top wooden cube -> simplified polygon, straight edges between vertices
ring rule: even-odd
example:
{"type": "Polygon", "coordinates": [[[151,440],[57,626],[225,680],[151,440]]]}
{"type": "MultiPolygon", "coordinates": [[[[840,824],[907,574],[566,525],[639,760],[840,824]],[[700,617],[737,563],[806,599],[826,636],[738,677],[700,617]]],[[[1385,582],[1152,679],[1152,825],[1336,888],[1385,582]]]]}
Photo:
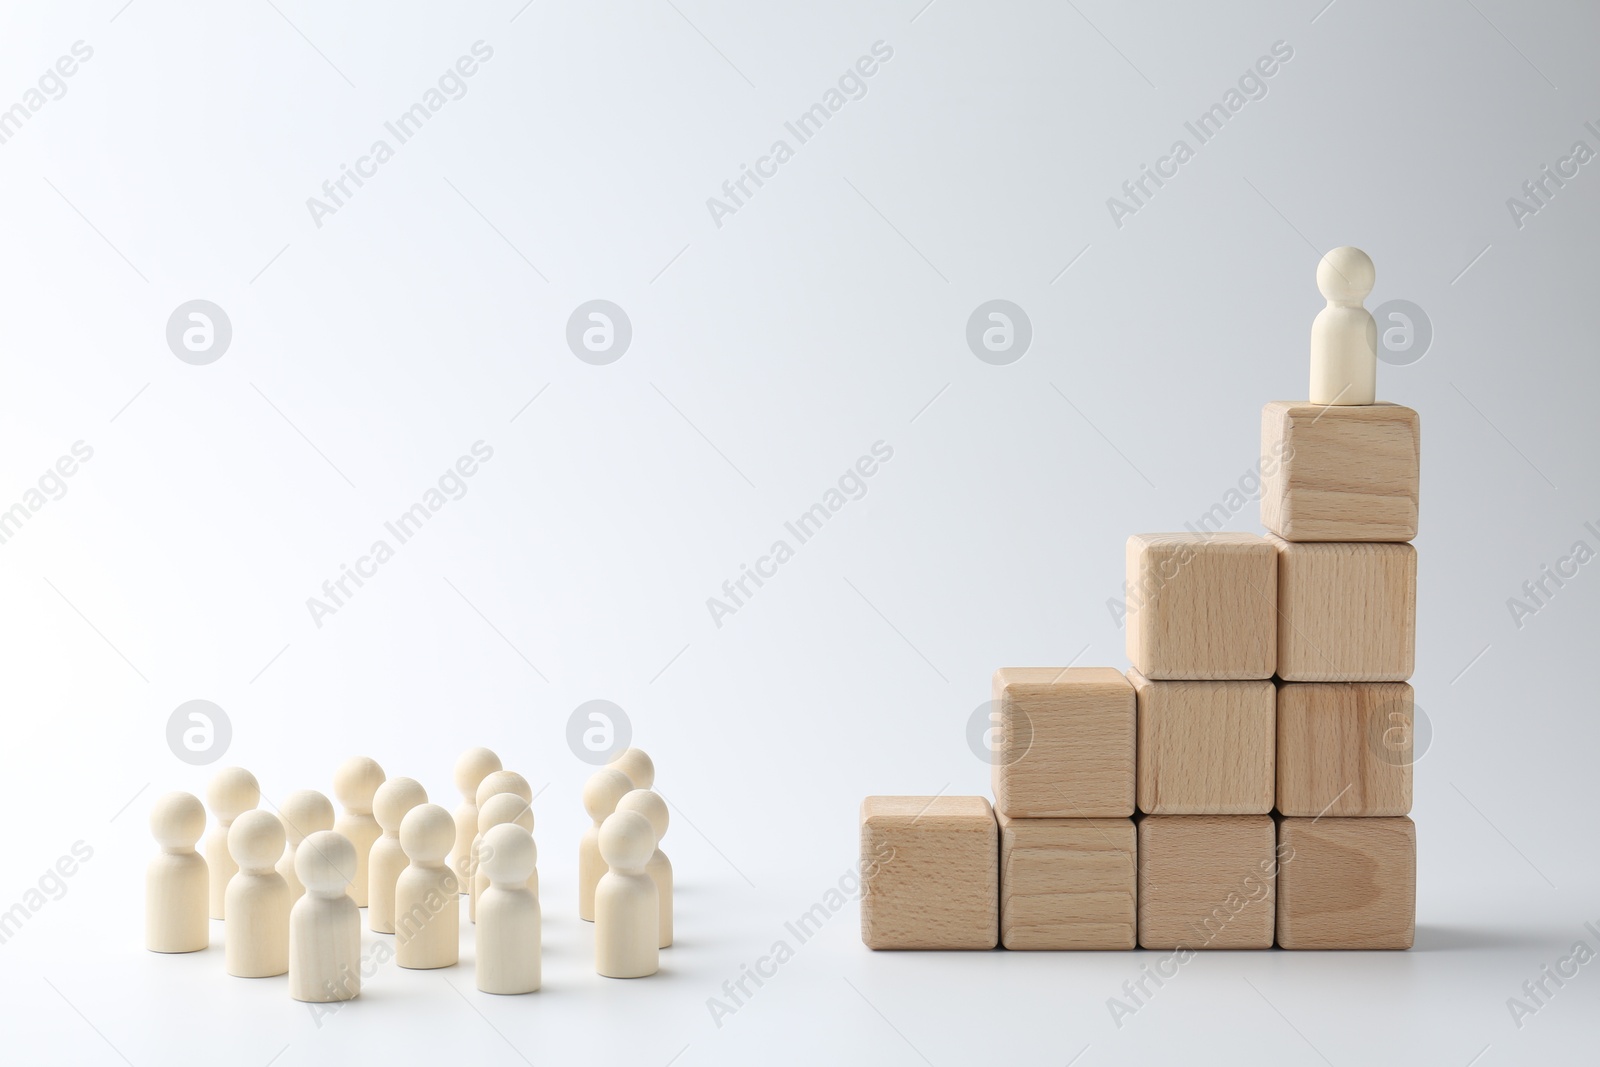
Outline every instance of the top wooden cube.
{"type": "Polygon", "coordinates": [[[1126,652],[1133,666],[1146,678],[1164,680],[1262,680],[1274,675],[1277,657],[1278,562],[1276,548],[1261,536],[1243,533],[1143,534],[1128,538],[1126,554],[1127,575],[1126,652]]]}
{"type": "Polygon", "coordinates": [[[1278,400],[1263,408],[1261,522],[1269,531],[1291,542],[1406,542],[1417,534],[1420,431],[1419,414],[1410,408],[1390,403],[1344,407],[1278,400]]]}

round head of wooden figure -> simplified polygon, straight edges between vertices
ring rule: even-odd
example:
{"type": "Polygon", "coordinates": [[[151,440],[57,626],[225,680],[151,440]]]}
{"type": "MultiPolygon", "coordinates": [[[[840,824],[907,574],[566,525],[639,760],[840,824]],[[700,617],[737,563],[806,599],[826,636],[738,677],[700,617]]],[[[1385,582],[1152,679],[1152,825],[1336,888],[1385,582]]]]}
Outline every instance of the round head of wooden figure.
{"type": "Polygon", "coordinates": [[[420,783],[408,777],[399,777],[385,781],[378,787],[373,799],[373,814],[380,827],[386,832],[398,833],[402,821],[407,813],[417,806],[428,802],[426,791],[420,783]]]}
{"type": "Polygon", "coordinates": [[[616,811],[634,811],[645,816],[650,823],[658,844],[667,831],[669,823],[669,813],[667,805],[661,795],[647,789],[636,789],[623,796],[616,806],[616,811]]]}
{"type": "Polygon", "coordinates": [[[653,761],[644,750],[637,748],[628,748],[608,764],[609,767],[623,771],[629,778],[635,789],[650,789],[653,785],[655,772],[653,761]]]}
{"type": "Polygon", "coordinates": [[[502,761],[492,750],[482,747],[474,747],[466,750],[457,759],[454,770],[454,782],[464,799],[475,799],[477,788],[486,776],[502,769],[502,761]]]}
{"type": "Polygon", "coordinates": [[[500,770],[488,774],[479,784],[476,795],[476,804],[481,808],[490,797],[502,793],[512,793],[531,803],[532,790],[525,777],[514,771],[500,770]]]}
{"type": "Polygon", "coordinates": [[[150,824],[153,836],[163,849],[178,852],[191,851],[204,833],[206,822],[206,812],[199,799],[185,791],[168,792],[157,799],[150,812],[150,824]]]}
{"type": "Polygon", "coordinates": [[[534,819],[530,804],[518,795],[511,793],[500,793],[488,798],[479,809],[479,832],[486,834],[491,828],[506,824],[513,824],[529,832],[534,829],[534,819]]]}
{"type": "Polygon", "coordinates": [[[629,873],[642,872],[656,849],[655,835],[648,820],[639,812],[619,811],[606,818],[599,832],[599,849],[602,857],[613,870],[629,873]]]}
{"type": "Polygon", "coordinates": [[[368,757],[352,757],[339,765],[334,774],[334,791],[339,801],[349,813],[361,815],[372,814],[372,804],[376,791],[385,779],[384,771],[376,761],[368,757]]]}
{"type": "Polygon", "coordinates": [[[616,806],[623,796],[634,788],[632,782],[624,772],[613,768],[604,768],[591,775],[585,784],[582,795],[583,806],[594,822],[598,824],[615,811],[616,806]]]}
{"type": "Polygon", "coordinates": [[[228,835],[228,851],[243,872],[270,872],[285,850],[285,833],[279,818],[271,812],[257,809],[244,812],[231,825],[228,835]]]}
{"type": "Polygon", "coordinates": [[[1332,250],[1322,257],[1317,267],[1316,280],[1319,291],[1330,303],[1344,305],[1360,305],[1375,285],[1375,268],[1369,256],[1360,249],[1352,246],[1342,246],[1332,250]]]}
{"type": "Polygon", "coordinates": [[[326,796],[317,790],[304,789],[290,792],[279,808],[279,814],[284,826],[288,843],[297,844],[310,834],[333,829],[335,814],[332,804],[326,796]]]}
{"type": "Polygon", "coordinates": [[[206,794],[207,805],[220,822],[231,822],[244,812],[255,808],[260,798],[260,789],[255,776],[246,769],[239,767],[228,767],[217,772],[208,783],[206,794]]]}
{"type": "Polygon", "coordinates": [[[342,895],[355,877],[357,862],[354,846],[344,835],[331,830],[315,831],[306,837],[301,848],[296,851],[295,874],[310,895],[323,897],[336,897],[342,895]]]}
{"type": "Polygon", "coordinates": [[[455,824],[452,814],[440,805],[428,803],[412,808],[402,819],[399,832],[401,846],[409,859],[419,865],[436,865],[442,862],[454,844],[455,824]]]}
{"type": "Polygon", "coordinates": [[[512,823],[495,825],[485,834],[480,855],[480,867],[491,883],[518,885],[525,884],[533,873],[536,865],[536,847],[530,832],[512,823]]]}

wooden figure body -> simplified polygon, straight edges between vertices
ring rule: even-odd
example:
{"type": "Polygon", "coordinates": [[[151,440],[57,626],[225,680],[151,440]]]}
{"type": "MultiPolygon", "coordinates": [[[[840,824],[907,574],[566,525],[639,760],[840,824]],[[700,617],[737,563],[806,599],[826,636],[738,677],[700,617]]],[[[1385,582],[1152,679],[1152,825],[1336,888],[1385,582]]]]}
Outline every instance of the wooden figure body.
{"type": "Polygon", "coordinates": [[[289,929],[290,894],[286,881],[274,868],[285,848],[285,835],[279,818],[269,811],[255,810],[244,812],[233,823],[228,836],[229,849],[239,869],[226,888],[225,960],[229,975],[250,978],[269,977],[286,973],[289,963],[289,929]]]}
{"type": "Polygon", "coordinates": [[[597,974],[623,979],[655,975],[659,967],[658,901],[655,886],[645,869],[655,848],[654,834],[648,820],[636,811],[618,811],[607,817],[598,834],[599,851],[608,867],[595,890],[595,957],[597,974]]]}
{"type": "Polygon", "coordinates": [[[599,847],[599,836],[602,823],[615,811],[616,805],[625,794],[634,788],[627,774],[615,768],[603,768],[589,777],[583,791],[583,804],[592,821],[592,826],[585,831],[580,842],[579,869],[579,916],[586,921],[595,921],[595,887],[607,868],[599,847]]]}
{"type": "Polygon", "coordinates": [[[456,837],[450,858],[450,866],[455,873],[463,893],[469,892],[471,883],[470,850],[477,832],[478,818],[477,791],[483,779],[490,774],[502,769],[501,759],[492,750],[482,747],[474,747],[466,750],[459,756],[454,769],[454,781],[463,798],[454,813],[456,837]]]}
{"type": "Polygon", "coordinates": [[[646,866],[646,870],[656,887],[658,900],[658,928],[660,948],[670,947],[673,940],[673,874],[671,862],[659,846],[669,824],[669,812],[663,797],[648,789],[638,788],[625,795],[617,804],[616,811],[635,811],[645,816],[650,823],[657,845],[646,866]]]}
{"type": "Polygon", "coordinates": [[[334,829],[350,841],[356,852],[357,868],[350,885],[350,896],[360,908],[368,905],[368,866],[371,847],[380,835],[381,830],[372,814],[372,804],[376,791],[385,779],[384,771],[377,762],[367,757],[353,757],[343,762],[335,771],[334,782],[335,795],[345,810],[336,818],[334,829]]]}
{"type": "Polygon", "coordinates": [[[244,812],[255,808],[260,798],[259,784],[252,773],[240,767],[228,767],[216,773],[207,785],[206,802],[216,823],[207,831],[204,840],[205,856],[209,871],[209,911],[211,919],[225,919],[225,888],[237,868],[228,848],[228,836],[232,822],[244,812]]]}
{"type": "MultiPolygon", "coordinates": [[[[531,804],[533,794],[531,786],[523,775],[513,771],[501,770],[490,773],[480,782],[475,799],[480,815],[484,807],[497,795],[510,794],[518,798],[526,806],[531,804]]],[[[475,922],[476,888],[477,883],[476,854],[481,838],[478,825],[473,825],[467,853],[468,880],[463,884],[462,892],[469,895],[468,905],[469,919],[475,922]]]]}
{"type": "Polygon", "coordinates": [[[416,806],[428,802],[426,791],[417,781],[405,776],[384,781],[375,794],[373,804],[373,816],[383,831],[370,850],[368,864],[368,926],[374,933],[394,933],[395,887],[401,872],[408,863],[399,839],[399,829],[405,815],[416,806]]]}
{"type": "Polygon", "coordinates": [[[481,893],[476,941],[476,984],[481,991],[499,994],[523,994],[539,990],[541,982],[541,915],[537,895],[527,887],[536,867],[536,848],[530,831],[513,821],[489,827],[481,843],[479,872],[487,876],[489,884],[481,893]]]}
{"type": "Polygon", "coordinates": [[[454,841],[454,820],[452,814],[438,804],[420,804],[405,815],[400,827],[400,841],[410,862],[397,879],[395,908],[396,960],[402,968],[429,969],[453,966],[459,961],[459,889],[454,873],[445,863],[454,841]]]}
{"type": "Polygon", "coordinates": [[[313,833],[332,830],[335,817],[333,806],[326,796],[318,791],[306,789],[290,793],[283,801],[278,813],[286,834],[286,848],[275,869],[286,879],[291,895],[291,906],[305,891],[295,868],[296,851],[305,837],[313,833]]]}
{"type": "Polygon", "coordinates": [[[346,891],[356,867],[356,852],[350,841],[334,831],[317,831],[307,837],[295,858],[296,873],[306,890],[291,912],[289,930],[289,993],[294,1000],[316,1004],[354,999],[360,993],[360,949],[359,910],[346,891]]]}
{"type": "MultiPolygon", "coordinates": [[[[476,922],[478,902],[490,881],[487,872],[481,868],[481,859],[485,848],[484,841],[489,830],[499,825],[513,824],[532,833],[534,822],[531,806],[515,793],[499,793],[489,798],[479,810],[479,824],[474,847],[476,851],[471,859],[474,872],[474,878],[469,906],[471,920],[476,922]]],[[[525,885],[538,897],[538,876],[535,870],[530,872],[525,885]]]]}
{"type": "Polygon", "coordinates": [[[170,792],[157,800],[150,813],[150,827],[162,851],[148,863],[146,875],[146,946],[151,952],[180,953],[204,950],[209,946],[209,871],[206,860],[194,850],[206,827],[206,811],[197,797],[185,792],[170,792]]]}
{"type": "Polygon", "coordinates": [[[1362,304],[1375,283],[1375,271],[1371,260],[1362,250],[1346,245],[1328,252],[1319,262],[1316,275],[1317,287],[1328,303],[1313,321],[1310,343],[1310,402],[1316,404],[1335,406],[1374,405],[1376,398],[1377,335],[1375,320],[1362,304]]]}

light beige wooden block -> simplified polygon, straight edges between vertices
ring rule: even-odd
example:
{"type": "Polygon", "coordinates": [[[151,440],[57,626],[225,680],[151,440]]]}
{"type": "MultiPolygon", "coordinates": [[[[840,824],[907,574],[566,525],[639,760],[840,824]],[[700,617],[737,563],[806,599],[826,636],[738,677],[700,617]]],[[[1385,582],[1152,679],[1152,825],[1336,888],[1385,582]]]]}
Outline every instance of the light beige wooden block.
{"type": "Polygon", "coordinates": [[[1284,816],[1397,816],[1409,814],[1412,803],[1413,688],[1407,683],[1283,683],[1277,690],[1277,810],[1284,816]]]}
{"type": "Polygon", "coordinates": [[[860,904],[863,942],[872,949],[992,949],[997,945],[999,905],[999,846],[996,819],[987,799],[969,796],[905,797],[874,796],[865,798],[860,809],[861,872],[862,892],[860,904]]]}
{"type": "Polygon", "coordinates": [[[1135,702],[1133,689],[1121,672],[1108,668],[1003,668],[994,673],[992,683],[994,711],[998,716],[998,743],[993,754],[992,779],[996,811],[1018,818],[1130,817],[1134,810],[1135,702]]]}
{"type": "Polygon", "coordinates": [[[1279,554],[1278,676],[1287,681],[1407,681],[1414,665],[1416,594],[1416,550],[1408,543],[1295,543],[1272,537],[1279,554]]]}
{"type": "Polygon", "coordinates": [[[1127,950],[1136,947],[1136,832],[1132,819],[1014,819],[998,816],[1001,846],[1000,891],[1000,942],[1007,949],[1127,950]]]}
{"type": "Polygon", "coordinates": [[[1174,533],[1133,535],[1126,546],[1126,651],[1131,664],[1148,678],[1164,680],[1251,680],[1271,678],[1276,665],[1278,632],[1275,624],[1278,572],[1272,546],[1261,536],[1243,533],[1174,533]]]}
{"type": "Polygon", "coordinates": [[[1137,803],[1139,811],[1154,814],[1268,814],[1274,805],[1275,687],[1271,681],[1152,681],[1133,669],[1128,676],[1136,692],[1138,711],[1137,803]]]}
{"type": "Polygon", "coordinates": [[[1222,949],[1271,948],[1274,936],[1275,884],[1279,866],[1275,854],[1276,834],[1272,816],[1149,815],[1138,823],[1138,919],[1140,947],[1151,949],[1222,949]]]}
{"type": "Polygon", "coordinates": [[[1409,949],[1414,943],[1415,915],[1416,844],[1414,823],[1407,817],[1383,818],[1284,818],[1279,824],[1281,862],[1277,903],[1278,944],[1284,949],[1409,949]]]}
{"type": "Polygon", "coordinates": [[[1413,540],[1417,533],[1420,441],[1420,419],[1413,409],[1390,403],[1348,407],[1332,407],[1302,402],[1279,401],[1265,405],[1262,418],[1261,525],[1286,540],[1301,542],[1396,542],[1413,540]]]}

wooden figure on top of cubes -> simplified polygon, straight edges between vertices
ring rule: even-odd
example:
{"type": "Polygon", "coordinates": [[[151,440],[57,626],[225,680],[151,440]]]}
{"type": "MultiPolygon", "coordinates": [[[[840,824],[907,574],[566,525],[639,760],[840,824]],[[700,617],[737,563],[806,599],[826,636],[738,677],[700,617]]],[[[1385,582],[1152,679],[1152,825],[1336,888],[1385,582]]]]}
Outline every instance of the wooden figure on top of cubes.
{"type": "Polygon", "coordinates": [[[148,863],[146,878],[146,946],[152,952],[181,953],[205,950],[209,944],[209,873],[207,863],[193,848],[206,829],[206,812],[199,799],[186,792],[170,792],[157,799],[150,812],[150,827],[162,851],[148,863]]]}
{"type": "Polygon", "coordinates": [[[1333,406],[1360,406],[1376,403],[1377,336],[1375,320],[1362,304],[1375,282],[1375,269],[1371,259],[1361,249],[1345,246],[1333,249],[1320,259],[1315,280],[1328,305],[1313,320],[1310,344],[1310,403],[1333,406]]]}
{"type": "Polygon", "coordinates": [[[516,797],[525,805],[531,805],[533,793],[530,785],[524,776],[514,771],[501,770],[490,773],[480,782],[476,796],[476,806],[479,811],[479,825],[473,827],[468,853],[467,865],[470,877],[461,890],[469,895],[468,908],[470,920],[475,921],[476,892],[475,887],[477,882],[476,865],[476,851],[481,840],[481,812],[490,802],[492,798],[504,794],[510,794],[516,797]]]}
{"type": "Polygon", "coordinates": [[[598,834],[599,850],[609,869],[601,877],[595,891],[595,957],[597,974],[608,977],[631,978],[654,975],[659,967],[659,912],[656,888],[646,868],[657,843],[648,818],[636,811],[617,811],[607,817],[598,834]]]}
{"type": "Polygon", "coordinates": [[[277,865],[277,872],[284,877],[290,891],[291,905],[305,892],[295,870],[295,858],[298,847],[309,834],[333,829],[335,817],[333,806],[325,795],[316,790],[305,789],[291,792],[277,809],[286,834],[286,847],[277,865]]]}
{"type": "Polygon", "coordinates": [[[396,886],[395,919],[397,964],[407,969],[431,969],[456,965],[459,958],[459,891],[453,871],[445,864],[454,840],[455,825],[452,814],[440,805],[428,803],[412,808],[401,821],[400,841],[411,864],[401,873],[396,886]]]}
{"type": "Polygon", "coordinates": [[[376,791],[385,779],[385,772],[376,761],[367,757],[352,757],[339,765],[334,774],[334,791],[344,810],[336,819],[334,829],[350,841],[356,852],[357,866],[350,888],[350,895],[360,908],[368,905],[368,866],[370,849],[382,832],[371,812],[376,791]]]}
{"type": "Polygon", "coordinates": [[[450,857],[450,866],[456,874],[463,894],[469,892],[471,884],[470,850],[477,833],[478,821],[477,790],[486,776],[502,769],[502,762],[499,756],[488,748],[474,747],[466,750],[459,756],[454,769],[454,782],[463,799],[455,810],[456,838],[450,857]]]}
{"type": "Polygon", "coordinates": [[[663,797],[649,789],[639,788],[628,792],[617,804],[616,811],[634,811],[645,816],[650,823],[657,842],[656,847],[646,866],[646,870],[656,887],[658,898],[659,920],[659,948],[669,947],[673,940],[673,873],[670,861],[659,846],[669,824],[669,812],[663,797]]]}
{"type": "Polygon", "coordinates": [[[274,867],[285,848],[285,832],[277,816],[263,809],[244,812],[233,822],[228,835],[229,850],[239,869],[229,882],[226,892],[225,958],[228,973],[237,977],[256,978],[283,974],[288,970],[290,893],[286,882],[274,867]]]}
{"type": "MultiPolygon", "coordinates": [[[[479,810],[479,823],[475,847],[479,852],[483,851],[488,832],[495,827],[506,824],[513,824],[531,833],[534,828],[534,818],[530,804],[515,793],[500,793],[491,796],[479,810]]],[[[474,880],[469,908],[472,921],[477,922],[477,906],[489,882],[488,874],[481,866],[479,856],[475,853],[472,860],[474,880]]],[[[527,877],[527,887],[537,896],[538,880],[536,869],[527,877]]]]}
{"type": "Polygon", "coordinates": [[[225,919],[225,893],[229,881],[237,869],[228,849],[228,836],[233,821],[245,812],[255,808],[261,798],[258,782],[252,773],[240,767],[229,767],[216,772],[206,788],[206,802],[216,822],[207,832],[204,840],[206,861],[210,871],[209,894],[209,910],[211,919],[225,919]]]}
{"type": "Polygon", "coordinates": [[[332,830],[310,833],[295,856],[296,873],[306,891],[291,911],[289,939],[289,993],[294,1000],[313,1003],[326,1003],[353,999],[360,993],[360,949],[359,910],[346,891],[357,866],[355,849],[347,839],[332,830]]]}
{"type": "Polygon", "coordinates": [[[592,821],[592,826],[585,831],[580,842],[579,869],[579,916],[586,921],[595,921],[595,892],[597,884],[606,870],[606,863],[601,854],[599,839],[602,823],[615,811],[617,803],[635,787],[627,773],[608,766],[592,774],[585,784],[582,796],[583,804],[592,821]]]}
{"type": "Polygon", "coordinates": [[[400,874],[407,864],[407,858],[399,840],[399,830],[405,815],[416,806],[428,802],[426,791],[420,783],[407,776],[386,780],[378,789],[373,800],[373,814],[383,832],[370,849],[368,864],[368,926],[374,933],[394,933],[395,887],[400,874]]]}
{"type": "Polygon", "coordinates": [[[499,994],[519,994],[537,991],[541,984],[541,914],[537,895],[527,887],[536,865],[536,849],[531,832],[512,821],[489,827],[480,844],[479,871],[489,882],[481,893],[476,938],[476,984],[481,991],[499,994]]]}

